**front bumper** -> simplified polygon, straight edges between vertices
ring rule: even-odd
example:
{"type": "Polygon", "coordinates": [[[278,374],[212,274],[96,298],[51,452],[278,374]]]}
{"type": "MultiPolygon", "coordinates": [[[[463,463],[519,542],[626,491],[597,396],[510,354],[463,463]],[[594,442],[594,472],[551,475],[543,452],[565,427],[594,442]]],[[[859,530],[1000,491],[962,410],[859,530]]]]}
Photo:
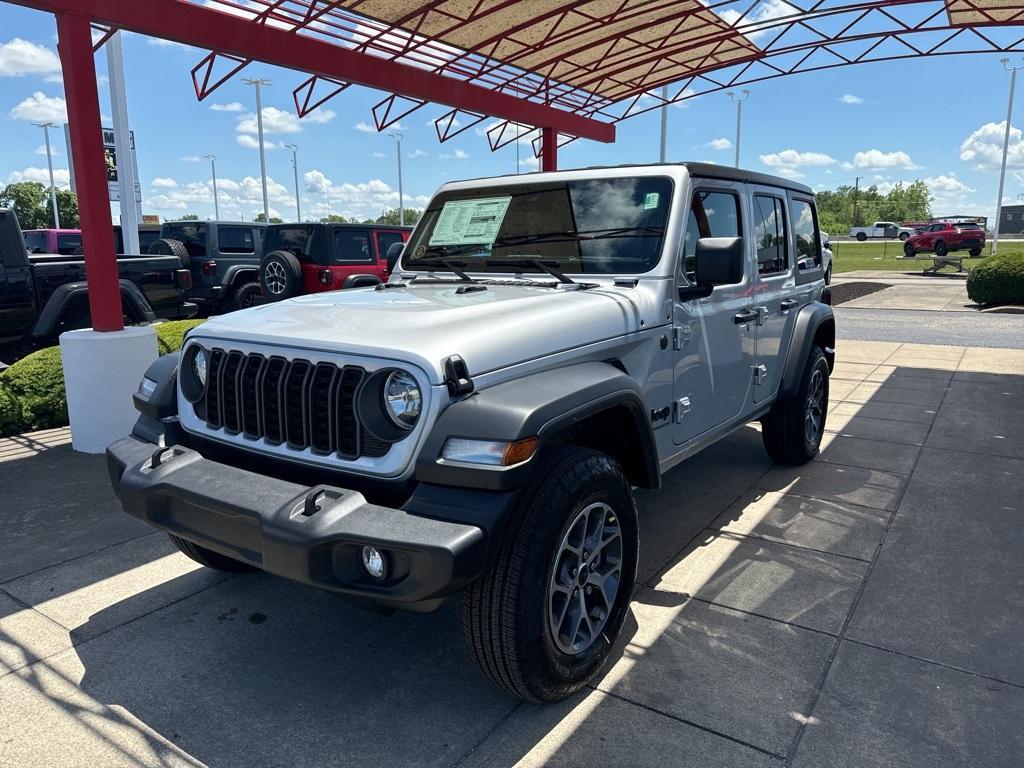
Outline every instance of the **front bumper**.
{"type": "Polygon", "coordinates": [[[367,502],[361,493],[332,486],[303,486],[209,460],[194,450],[178,445],[163,448],[131,435],[107,447],[107,459],[111,482],[127,513],[165,531],[271,573],[337,593],[403,607],[424,607],[470,582],[483,571],[486,555],[486,537],[483,529],[471,524],[443,521],[367,502]],[[390,565],[387,579],[376,583],[361,567],[361,547],[367,543],[386,553],[390,565]]]}

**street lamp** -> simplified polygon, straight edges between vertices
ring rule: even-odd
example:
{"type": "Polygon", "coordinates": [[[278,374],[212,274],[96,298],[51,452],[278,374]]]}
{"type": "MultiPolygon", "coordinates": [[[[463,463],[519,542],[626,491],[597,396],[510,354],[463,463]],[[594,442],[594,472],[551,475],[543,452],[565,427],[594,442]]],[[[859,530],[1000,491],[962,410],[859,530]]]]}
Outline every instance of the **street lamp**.
{"type": "Polygon", "coordinates": [[[731,91],[727,93],[736,105],[737,109],[736,118],[735,160],[734,166],[739,168],[740,158],[741,124],[741,119],[742,103],[749,97],[750,91],[747,89],[742,89],[739,95],[731,91]]]}
{"type": "Polygon", "coordinates": [[[292,150],[292,161],[294,173],[297,219],[298,222],[302,222],[301,213],[299,175],[297,160],[297,152],[299,148],[296,144],[286,144],[286,148],[292,150]]]}
{"type": "Polygon", "coordinates": [[[220,221],[218,196],[217,179],[214,154],[207,154],[202,156],[204,158],[210,160],[213,186],[213,192],[215,211],[215,220],[220,221]]]}
{"type": "Polygon", "coordinates": [[[1007,116],[1004,131],[1004,140],[998,188],[997,200],[991,252],[992,256],[997,253],[1003,193],[1006,167],[1015,87],[1016,71],[1024,66],[1011,66],[1009,58],[1005,58],[1000,60],[1005,70],[1010,71],[1010,87],[1008,101],[1007,116]]]}
{"type": "Polygon", "coordinates": [[[398,180],[400,225],[404,226],[404,200],[402,182],[402,146],[403,132],[395,130],[388,133],[388,136],[395,139],[397,144],[398,180]]]}
{"type": "Polygon", "coordinates": [[[48,164],[51,196],[54,218],[55,228],[60,230],[60,225],[58,209],[57,194],[54,177],[51,148],[48,132],[49,128],[56,126],[51,122],[34,123],[43,129],[48,164]]]}
{"type": "Polygon", "coordinates": [[[267,178],[262,113],[261,87],[271,85],[271,81],[263,78],[247,78],[242,81],[247,85],[251,85],[255,87],[257,121],[259,150],[261,167],[262,194],[263,200],[264,223],[270,223],[267,184],[267,178]]]}

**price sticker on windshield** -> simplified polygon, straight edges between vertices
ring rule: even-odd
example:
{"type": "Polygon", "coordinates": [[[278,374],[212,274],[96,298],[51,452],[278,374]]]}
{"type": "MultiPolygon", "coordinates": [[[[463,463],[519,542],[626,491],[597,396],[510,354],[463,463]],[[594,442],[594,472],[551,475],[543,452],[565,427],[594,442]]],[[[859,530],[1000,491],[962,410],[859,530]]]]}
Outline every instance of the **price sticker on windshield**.
{"type": "Polygon", "coordinates": [[[645,195],[643,208],[646,210],[656,209],[659,204],[660,195],[656,192],[652,192],[645,195]]]}
{"type": "Polygon", "coordinates": [[[444,205],[428,241],[431,246],[475,244],[489,245],[494,242],[510,204],[511,196],[448,201],[444,205]]]}

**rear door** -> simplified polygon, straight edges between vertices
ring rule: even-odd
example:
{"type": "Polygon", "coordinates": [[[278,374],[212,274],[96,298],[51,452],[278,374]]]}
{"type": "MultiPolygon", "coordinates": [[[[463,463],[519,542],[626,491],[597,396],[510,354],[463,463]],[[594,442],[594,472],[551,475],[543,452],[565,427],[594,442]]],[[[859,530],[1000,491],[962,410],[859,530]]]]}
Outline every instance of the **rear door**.
{"type": "Polygon", "coordinates": [[[371,240],[371,234],[369,229],[346,226],[338,226],[333,229],[328,264],[333,276],[332,284],[321,286],[321,290],[327,290],[344,288],[346,280],[354,275],[377,274],[377,261],[371,240]]]}
{"type": "Polygon", "coordinates": [[[377,253],[378,265],[382,277],[386,276],[387,271],[386,260],[388,251],[391,246],[396,243],[404,243],[408,236],[408,232],[400,230],[377,230],[374,234],[374,239],[377,253]]]}

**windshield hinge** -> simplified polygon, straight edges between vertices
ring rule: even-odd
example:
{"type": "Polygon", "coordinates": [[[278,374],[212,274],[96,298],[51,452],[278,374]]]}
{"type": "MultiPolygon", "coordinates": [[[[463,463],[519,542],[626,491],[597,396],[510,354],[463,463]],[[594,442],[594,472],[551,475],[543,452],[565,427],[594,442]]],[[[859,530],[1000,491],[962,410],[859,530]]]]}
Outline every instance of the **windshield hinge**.
{"type": "Polygon", "coordinates": [[[468,366],[462,357],[458,355],[451,355],[444,361],[445,383],[451,396],[456,397],[468,395],[474,391],[474,384],[468,373],[468,366]]]}

